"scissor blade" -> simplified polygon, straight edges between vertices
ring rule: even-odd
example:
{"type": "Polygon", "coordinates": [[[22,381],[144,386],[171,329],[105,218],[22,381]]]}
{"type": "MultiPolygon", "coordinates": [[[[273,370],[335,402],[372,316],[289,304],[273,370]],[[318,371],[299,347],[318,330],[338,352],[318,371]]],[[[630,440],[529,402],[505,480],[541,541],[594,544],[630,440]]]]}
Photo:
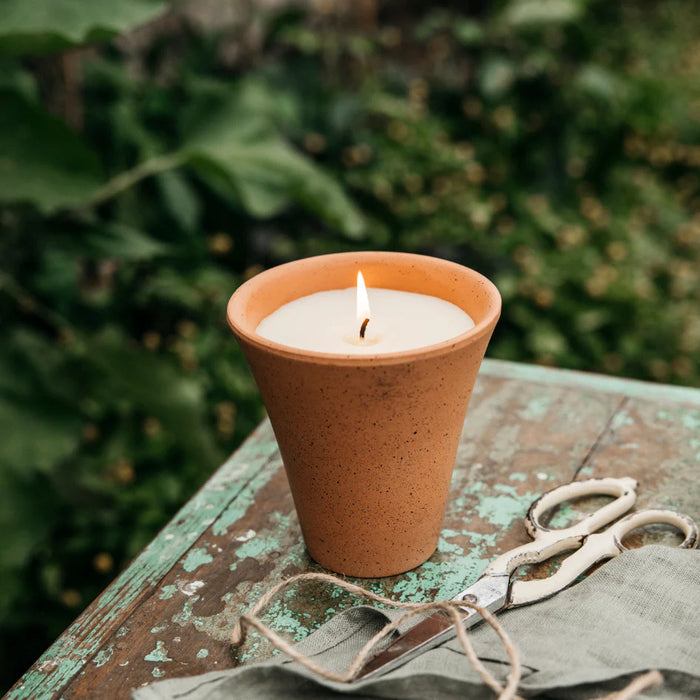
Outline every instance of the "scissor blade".
{"type": "MultiPolygon", "coordinates": [[[[384,674],[404,664],[413,658],[453,638],[457,632],[450,616],[444,612],[438,611],[414,626],[394,640],[367,661],[356,676],[354,681],[367,680],[384,674]]],[[[470,600],[477,603],[491,612],[497,612],[506,606],[509,581],[508,575],[481,578],[472,586],[457,596],[454,600],[470,600]]],[[[470,609],[463,609],[461,616],[464,629],[472,627],[483,619],[479,613],[470,609]]]]}

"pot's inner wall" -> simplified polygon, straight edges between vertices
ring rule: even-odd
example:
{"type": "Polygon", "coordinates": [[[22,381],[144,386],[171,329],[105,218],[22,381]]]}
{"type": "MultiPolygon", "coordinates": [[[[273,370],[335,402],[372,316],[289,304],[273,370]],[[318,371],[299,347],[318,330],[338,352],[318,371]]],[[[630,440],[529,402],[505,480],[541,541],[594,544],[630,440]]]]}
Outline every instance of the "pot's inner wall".
{"type": "Polygon", "coordinates": [[[362,272],[368,287],[380,287],[437,296],[458,306],[471,316],[477,326],[497,310],[500,302],[497,292],[475,272],[453,263],[430,257],[396,253],[360,253],[331,255],[305,259],[267,270],[253,278],[239,289],[230,307],[230,313],[234,316],[237,326],[248,333],[254,333],[261,320],[281,306],[298,298],[320,291],[355,287],[358,269],[362,272]]]}

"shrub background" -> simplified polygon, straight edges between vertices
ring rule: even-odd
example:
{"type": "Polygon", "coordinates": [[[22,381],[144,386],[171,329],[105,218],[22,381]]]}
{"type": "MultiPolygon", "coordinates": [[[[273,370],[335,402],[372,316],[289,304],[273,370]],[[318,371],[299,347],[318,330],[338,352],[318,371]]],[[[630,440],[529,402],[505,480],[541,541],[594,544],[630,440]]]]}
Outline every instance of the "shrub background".
{"type": "Polygon", "coordinates": [[[0,421],[0,655],[3,659],[0,687],[7,687],[131,559],[263,416],[257,392],[223,319],[226,300],[239,283],[261,269],[296,257],[354,249],[394,249],[438,255],[475,267],[493,278],[504,296],[503,316],[488,352],[489,356],[699,386],[700,322],[700,21],[691,4],[678,1],[627,3],[575,0],[504,0],[457,9],[462,3],[343,3],[326,0],[300,5],[202,0],[170,5],[157,0],[66,0],[60,14],[51,0],[6,0],[0,22],[0,421]]]}

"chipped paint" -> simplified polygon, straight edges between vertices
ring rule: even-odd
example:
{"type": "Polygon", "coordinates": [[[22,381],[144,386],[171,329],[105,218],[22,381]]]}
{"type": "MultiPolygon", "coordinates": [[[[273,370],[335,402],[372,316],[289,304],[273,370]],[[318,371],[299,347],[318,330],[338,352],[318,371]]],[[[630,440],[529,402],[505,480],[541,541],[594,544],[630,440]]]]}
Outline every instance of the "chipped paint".
{"type": "Polygon", "coordinates": [[[171,618],[172,622],[181,626],[186,625],[191,619],[193,614],[192,609],[195,602],[200,599],[198,595],[193,595],[187,599],[184,604],[182,610],[171,618]]]}
{"type": "Polygon", "coordinates": [[[239,542],[245,542],[253,538],[256,534],[255,530],[249,529],[247,532],[242,535],[235,537],[234,539],[239,542]]]}
{"type": "Polygon", "coordinates": [[[206,658],[209,654],[209,650],[205,648],[201,648],[197,653],[197,658],[202,659],[206,658]]]}
{"type": "Polygon", "coordinates": [[[695,431],[700,430],[700,411],[688,411],[682,414],[681,419],[683,426],[687,429],[691,431],[695,431]]]}
{"type": "Polygon", "coordinates": [[[110,586],[93,605],[88,608],[42,656],[21,680],[25,687],[20,694],[11,689],[7,696],[8,700],[19,700],[26,697],[50,696],[59,692],[93,657],[137,602],[141,594],[159,584],[163,577],[188,550],[191,543],[181,534],[199,530],[205,505],[212,502],[215,506],[214,513],[207,511],[207,517],[223,511],[251,479],[256,479],[258,484],[273,477],[274,470],[265,468],[278,449],[269,422],[264,421],[232,457],[222,465],[200,490],[133,562],[110,586]],[[41,663],[63,655],[64,649],[70,656],[48,676],[40,670],[41,663]]]}
{"type": "Polygon", "coordinates": [[[175,595],[178,590],[177,586],[173,585],[166,585],[161,588],[158,596],[160,600],[167,600],[171,598],[175,595]]]}
{"type": "Polygon", "coordinates": [[[403,602],[421,602],[427,600],[426,591],[435,592],[429,597],[438,600],[446,600],[452,598],[477,579],[488,563],[490,559],[480,559],[476,557],[470,556],[457,562],[429,561],[423,564],[419,569],[408,572],[395,584],[392,590],[392,596],[403,602]]]}
{"type": "Polygon", "coordinates": [[[628,412],[621,410],[613,416],[610,425],[612,430],[617,430],[623,427],[627,426],[631,426],[635,424],[634,419],[630,416],[628,412]]]}
{"type": "MultiPolygon", "coordinates": [[[[228,529],[237,523],[247,510],[255,501],[255,497],[261,487],[269,481],[271,475],[272,469],[268,471],[261,471],[248,481],[237,498],[230,503],[212,526],[212,532],[214,536],[222,536],[228,534],[228,529]]],[[[278,462],[275,466],[280,466],[278,462]]]]}
{"type": "Polygon", "coordinates": [[[107,663],[107,662],[111,660],[113,653],[113,648],[111,645],[103,649],[98,652],[93,659],[92,662],[95,666],[100,667],[107,663]]]}
{"type": "MultiPolygon", "coordinates": [[[[249,557],[253,558],[257,558],[268,554],[272,551],[279,551],[280,546],[280,542],[278,538],[269,536],[265,538],[262,537],[246,541],[240,547],[235,550],[235,554],[239,560],[249,557]]],[[[232,570],[236,568],[236,563],[233,563],[230,567],[232,570]]]]}
{"type": "Polygon", "coordinates": [[[156,647],[150,652],[144,656],[144,660],[150,662],[155,662],[159,663],[172,661],[172,659],[168,657],[168,653],[163,641],[159,640],[156,643],[156,647]]]}
{"type": "Polygon", "coordinates": [[[209,563],[213,561],[213,556],[207,552],[207,550],[201,547],[197,547],[192,549],[187,555],[181,566],[188,572],[193,572],[199,567],[209,563]]]}
{"type": "MultiPolygon", "coordinates": [[[[609,385],[602,399],[599,390],[606,380],[582,375],[567,389],[567,373],[511,366],[519,377],[508,379],[510,370],[477,385],[458,453],[446,523],[436,554],[425,565],[400,577],[358,582],[381,594],[418,600],[452,596],[474,580],[488,561],[505,548],[521,543],[524,533],[521,525],[511,527],[497,524],[522,518],[532,491],[539,495],[549,481],[560,483],[573,475],[594,444],[596,452],[583,471],[602,476],[601,469],[634,470],[633,476],[645,478],[641,506],[667,501],[697,517],[698,491],[689,479],[700,455],[697,431],[698,410],[690,420],[682,421],[688,407],[668,405],[668,422],[656,426],[654,397],[688,397],[700,407],[700,391],[659,392],[651,385],[635,385],[645,400],[624,406],[637,425],[625,422],[621,437],[608,429],[628,385],[623,379],[609,385]],[[532,399],[548,392],[553,396],[545,425],[518,414],[538,410],[532,399]],[[662,441],[650,439],[644,431],[664,428],[662,441]],[[511,460],[493,462],[493,454],[506,455],[516,446],[511,460]],[[640,445],[632,461],[627,446],[634,441],[640,445]],[[485,498],[498,499],[486,509],[479,509],[485,498]],[[494,484],[509,485],[511,492],[497,489],[494,484]],[[547,461],[535,462],[538,454],[547,454],[547,461]],[[518,420],[523,428],[512,440],[518,420]],[[520,500],[524,507],[518,510],[513,503],[520,500]]],[[[78,692],[97,677],[108,686],[121,676],[117,663],[130,656],[114,656],[99,670],[92,661],[115,640],[114,634],[127,619],[132,629],[124,641],[128,643],[160,620],[171,619],[182,626],[182,652],[186,646],[191,660],[209,639],[225,643],[236,617],[284,576],[315,569],[304,549],[290,501],[282,500],[283,478],[279,478],[280,463],[269,426],[262,427],[252,441],[227,462],[117,581],[81,616],[10,693],[7,700],[28,697],[58,697],[69,684],[78,692]],[[197,581],[181,580],[186,559],[196,533],[205,534],[205,522],[218,515],[219,519],[206,532],[208,554],[227,553],[197,570],[197,581]],[[246,536],[250,527],[256,534],[248,540],[267,542],[255,562],[247,558],[246,569],[227,576],[232,551],[247,557],[252,550],[235,537],[246,536]],[[276,496],[275,506],[265,509],[260,492],[276,496]],[[201,600],[192,583],[210,584],[201,600]],[[230,534],[217,542],[214,531],[230,534]],[[276,475],[281,486],[268,489],[276,475]],[[167,585],[157,588],[168,573],[167,585]]],[[[296,591],[283,598],[276,612],[264,616],[274,628],[278,612],[288,625],[296,619],[296,634],[300,636],[358,601],[343,592],[296,591]]],[[[132,661],[128,671],[136,686],[144,680],[164,676],[163,663],[143,662],[144,648],[132,661]]],[[[242,662],[271,655],[270,645],[252,635],[237,657],[242,662]]],[[[199,662],[204,670],[216,670],[217,653],[199,662]]]]}
{"type": "Polygon", "coordinates": [[[552,396],[549,394],[543,394],[531,398],[526,407],[518,412],[518,416],[524,420],[531,421],[539,421],[544,418],[548,411],[552,401],[552,396]]]}
{"type": "Polygon", "coordinates": [[[520,494],[511,486],[498,484],[493,488],[503,494],[495,496],[482,495],[476,507],[477,515],[493,525],[501,527],[508,527],[517,518],[523,518],[530,504],[539,495],[528,492],[524,494],[520,494]]]}
{"type": "Polygon", "coordinates": [[[150,630],[151,634],[155,634],[159,633],[163,631],[168,627],[167,623],[163,623],[154,627],[150,630]]]}
{"type": "Polygon", "coordinates": [[[690,439],[689,441],[689,445],[692,451],[693,450],[698,450],[698,451],[695,456],[696,461],[700,461],[700,439],[690,439]]]}

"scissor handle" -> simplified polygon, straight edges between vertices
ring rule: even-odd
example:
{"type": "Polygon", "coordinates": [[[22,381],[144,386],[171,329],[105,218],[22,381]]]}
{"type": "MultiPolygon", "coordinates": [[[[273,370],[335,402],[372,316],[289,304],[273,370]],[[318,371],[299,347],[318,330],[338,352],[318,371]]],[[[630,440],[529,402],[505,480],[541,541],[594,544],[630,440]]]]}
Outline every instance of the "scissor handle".
{"type": "Polygon", "coordinates": [[[698,546],[699,536],[697,524],[688,516],[667,509],[652,509],[632,513],[613,525],[604,532],[589,535],[582,547],[564,559],[556,573],[544,579],[527,581],[516,581],[511,586],[509,597],[509,608],[537,601],[552,595],[573,583],[579,575],[583,574],[595,564],[613,557],[628,549],[622,544],[624,537],[639,527],[652,524],[665,524],[672,525],[684,534],[684,540],[679,546],[683,548],[694,548],[698,546]]]}
{"type": "Polygon", "coordinates": [[[492,562],[484,571],[484,575],[509,575],[521,565],[539,562],[561,552],[579,548],[586,537],[608,523],[612,522],[630,509],[636,498],[636,480],[628,477],[621,478],[597,478],[573,482],[556,487],[545,493],[532,503],[525,518],[526,529],[534,541],[523,545],[503,554],[492,562]],[[548,528],[539,523],[542,514],[557,505],[573,499],[593,495],[616,495],[616,499],[583,518],[570,526],[563,528],[548,528]]]}
{"type": "Polygon", "coordinates": [[[587,535],[596,531],[605,525],[612,522],[630,509],[636,500],[637,481],[629,477],[617,478],[594,478],[581,481],[575,481],[556,487],[545,493],[532,503],[525,517],[525,525],[529,535],[535,539],[542,536],[542,533],[556,531],[560,536],[565,534],[587,535]],[[603,506],[576,523],[566,528],[547,528],[540,523],[540,517],[557,505],[577,498],[593,495],[603,495],[616,496],[615,500],[603,506]]]}

